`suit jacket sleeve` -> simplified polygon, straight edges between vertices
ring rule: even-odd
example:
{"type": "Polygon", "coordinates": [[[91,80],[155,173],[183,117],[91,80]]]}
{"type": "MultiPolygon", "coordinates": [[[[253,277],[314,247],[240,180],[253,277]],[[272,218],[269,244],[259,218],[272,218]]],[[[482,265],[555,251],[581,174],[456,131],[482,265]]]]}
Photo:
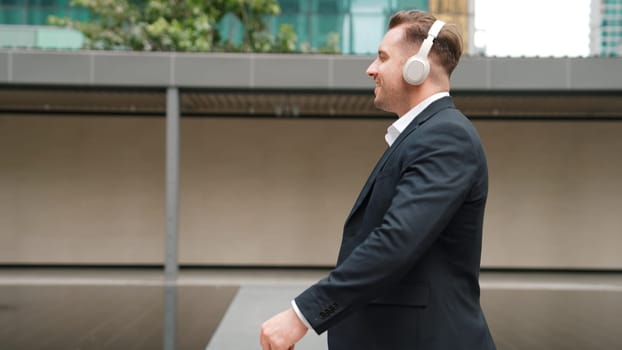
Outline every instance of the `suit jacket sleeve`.
{"type": "MultiPolygon", "coordinates": [[[[431,118],[440,120],[429,121],[408,134],[377,177],[374,186],[379,186],[384,177],[394,177],[393,193],[384,194],[388,202],[382,215],[381,224],[369,230],[366,237],[329,275],[300,294],[295,300],[300,310],[317,333],[321,333],[394,287],[439,236],[468,194],[481,167],[482,159],[472,134],[460,123],[453,122],[451,118],[431,118]]],[[[383,195],[374,189],[368,201],[381,200],[383,195]]]]}

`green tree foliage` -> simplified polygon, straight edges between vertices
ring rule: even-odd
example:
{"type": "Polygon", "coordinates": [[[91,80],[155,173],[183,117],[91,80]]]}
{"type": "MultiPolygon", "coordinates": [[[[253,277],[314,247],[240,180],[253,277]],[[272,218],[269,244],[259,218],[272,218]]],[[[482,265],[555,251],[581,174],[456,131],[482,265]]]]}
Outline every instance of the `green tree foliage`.
{"type": "Polygon", "coordinates": [[[295,52],[297,37],[291,25],[282,25],[279,34],[275,37],[270,34],[265,19],[269,16],[279,15],[280,9],[277,0],[91,0],[72,0],[71,5],[87,8],[95,17],[89,22],[74,21],[68,18],[50,17],[49,21],[52,25],[73,27],[82,32],[85,37],[85,49],[123,49],[147,51],[219,51],[223,50],[265,52],[295,52]],[[230,43],[222,44],[216,24],[228,13],[233,13],[242,23],[245,31],[242,44],[237,46],[230,43]]]}
{"type": "Polygon", "coordinates": [[[266,15],[278,15],[280,12],[280,8],[276,0],[225,0],[225,12],[230,12],[236,15],[242,22],[244,29],[244,34],[242,47],[242,51],[250,51],[263,52],[270,51],[270,47],[273,40],[268,31],[267,25],[264,20],[266,15]]]}
{"type": "Polygon", "coordinates": [[[340,34],[336,32],[330,32],[328,35],[326,44],[320,47],[319,50],[322,53],[336,53],[340,52],[340,34]]]}

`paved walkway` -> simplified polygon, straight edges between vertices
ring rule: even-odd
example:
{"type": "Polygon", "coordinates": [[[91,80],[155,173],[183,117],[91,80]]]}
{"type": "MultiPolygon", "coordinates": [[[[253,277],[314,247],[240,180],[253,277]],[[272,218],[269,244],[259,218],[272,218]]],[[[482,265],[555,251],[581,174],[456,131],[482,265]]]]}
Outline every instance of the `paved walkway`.
{"type": "MultiPolygon", "coordinates": [[[[71,348],[106,349],[163,349],[246,350],[259,349],[259,334],[262,321],[289,307],[292,298],[327,273],[328,269],[257,269],[227,268],[182,269],[175,285],[165,285],[161,269],[89,268],[6,268],[0,268],[0,342],[2,349],[67,349],[71,348]]],[[[487,271],[481,275],[482,305],[499,350],[599,350],[622,349],[622,339],[619,335],[622,322],[622,272],[547,272],[487,271]]],[[[326,335],[319,336],[310,331],[297,346],[297,350],[326,350],[326,335]]]]}
{"type": "MultiPolygon", "coordinates": [[[[226,350],[259,349],[259,333],[261,324],[271,316],[289,307],[289,302],[302,291],[304,287],[282,287],[276,288],[268,286],[249,286],[240,288],[224,317],[208,345],[206,350],[226,350]]],[[[319,336],[311,330],[307,334],[296,346],[296,350],[316,350],[327,349],[326,340],[326,333],[319,336]]]]}

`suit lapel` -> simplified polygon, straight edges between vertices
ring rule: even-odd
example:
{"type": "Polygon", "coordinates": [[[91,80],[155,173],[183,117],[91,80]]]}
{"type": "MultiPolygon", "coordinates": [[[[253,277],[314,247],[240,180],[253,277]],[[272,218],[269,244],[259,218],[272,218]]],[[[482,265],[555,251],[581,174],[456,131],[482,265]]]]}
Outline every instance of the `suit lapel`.
{"type": "Polygon", "coordinates": [[[418,115],[399,136],[394,142],[391,147],[387,148],[372,171],[358,197],[346,221],[346,224],[363,202],[369,193],[378,174],[383,168],[387,161],[393,153],[407,137],[411,133],[442,109],[454,107],[451,97],[444,97],[434,102],[418,115]]]}

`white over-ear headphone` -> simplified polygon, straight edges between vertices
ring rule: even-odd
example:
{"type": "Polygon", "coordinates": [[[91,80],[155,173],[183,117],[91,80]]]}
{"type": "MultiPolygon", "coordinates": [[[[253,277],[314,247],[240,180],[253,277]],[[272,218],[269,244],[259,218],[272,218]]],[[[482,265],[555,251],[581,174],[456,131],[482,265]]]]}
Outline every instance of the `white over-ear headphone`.
{"type": "Polygon", "coordinates": [[[408,59],[403,68],[403,79],[408,83],[414,85],[419,85],[423,83],[429,74],[430,70],[430,66],[428,56],[433,44],[434,39],[437,37],[445,23],[444,21],[436,20],[429,30],[427,38],[423,42],[418,52],[413,56],[408,59]]]}

